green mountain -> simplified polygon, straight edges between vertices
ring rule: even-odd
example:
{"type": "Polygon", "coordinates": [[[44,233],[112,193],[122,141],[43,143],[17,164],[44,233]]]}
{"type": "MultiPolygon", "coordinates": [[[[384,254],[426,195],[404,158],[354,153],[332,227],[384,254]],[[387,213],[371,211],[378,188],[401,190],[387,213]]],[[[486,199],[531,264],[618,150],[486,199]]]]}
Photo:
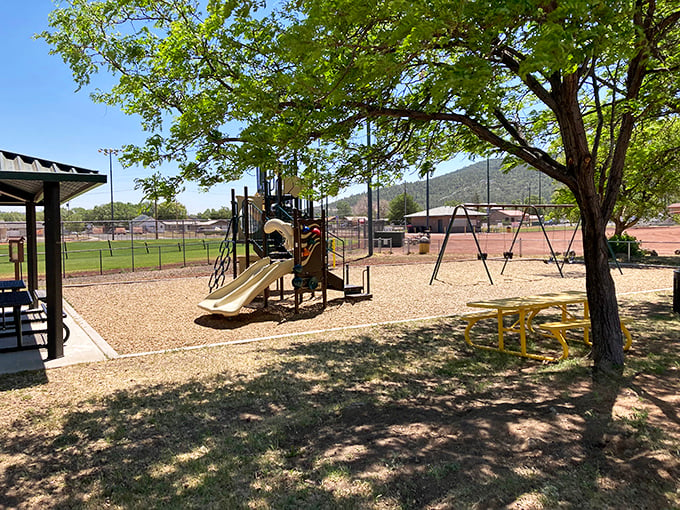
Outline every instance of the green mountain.
{"type": "MultiPolygon", "coordinates": [[[[506,173],[500,171],[502,160],[492,158],[489,162],[489,193],[491,203],[524,203],[531,194],[533,203],[549,203],[551,195],[558,183],[552,179],[528,167],[518,167],[506,173]]],[[[453,203],[487,203],[487,161],[485,160],[444,175],[430,179],[430,209],[453,203]]],[[[424,209],[426,205],[426,179],[423,180],[381,188],[379,194],[381,205],[381,215],[383,215],[383,206],[405,190],[424,209]]],[[[344,201],[352,208],[355,214],[366,213],[366,193],[360,193],[337,200],[336,202],[344,201]]],[[[373,201],[377,200],[377,194],[374,190],[373,201]]]]}

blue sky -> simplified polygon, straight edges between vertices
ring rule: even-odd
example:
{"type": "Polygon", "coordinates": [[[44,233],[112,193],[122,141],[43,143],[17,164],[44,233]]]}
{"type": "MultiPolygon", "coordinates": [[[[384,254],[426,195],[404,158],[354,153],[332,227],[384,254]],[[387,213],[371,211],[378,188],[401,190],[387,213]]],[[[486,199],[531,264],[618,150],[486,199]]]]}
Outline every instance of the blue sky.
{"type": "MultiPolygon", "coordinates": [[[[109,175],[109,157],[99,152],[99,148],[117,148],[129,143],[140,143],[146,138],[136,118],[125,115],[117,109],[92,102],[86,89],[77,92],[69,70],[58,55],[48,55],[49,48],[44,41],[32,39],[34,35],[46,29],[48,13],[55,8],[51,0],[30,0],[22,2],[3,0],[0,4],[0,17],[3,21],[3,41],[0,45],[0,58],[4,71],[0,83],[0,110],[2,114],[0,125],[0,149],[43,158],[96,170],[109,175]]],[[[248,177],[240,181],[216,186],[206,193],[190,183],[178,199],[190,213],[201,212],[208,208],[219,208],[229,203],[231,187],[240,191],[245,184],[254,190],[254,179],[248,177]]],[[[140,167],[123,168],[113,157],[113,188],[115,201],[138,203],[142,198],[141,192],[134,189],[134,179],[151,175],[155,170],[140,167]]],[[[89,208],[110,202],[110,189],[108,183],[72,201],[69,206],[89,208]]],[[[439,168],[435,175],[452,171],[469,163],[462,158],[439,168]]],[[[163,174],[172,175],[176,169],[171,165],[159,169],[163,174]]],[[[366,186],[357,186],[343,193],[362,192],[366,186]]],[[[417,180],[414,176],[407,181],[417,180]]]]}

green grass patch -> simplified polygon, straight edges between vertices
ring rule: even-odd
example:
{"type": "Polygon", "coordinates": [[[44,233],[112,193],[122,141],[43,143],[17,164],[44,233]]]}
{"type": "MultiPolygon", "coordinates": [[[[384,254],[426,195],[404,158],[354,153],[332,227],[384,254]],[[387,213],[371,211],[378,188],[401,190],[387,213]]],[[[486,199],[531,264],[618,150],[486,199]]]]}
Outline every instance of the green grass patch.
{"type": "MultiPolygon", "coordinates": [[[[130,240],[100,241],[82,241],[65,243],[62,248],[62,271],[69,274],[127,271],[144,268],[161,269],[165,266],[173,266],[203,262],[212,264],[218,255],[221,240],[215,239],[204,240],[188,239],[183,242],[181,239],[161,239],[145,241],[136,239],[133,244],[130,240]]],[[[8,260],[8,245],[0,245],[0,278],[12,278],[15,273],[15,265],[8,260]]],[[[44,244],[40,242],[37,247],[38,253],[38,272],[44,275],[45,271],[44,244]]],[[[27,274],[26,262],[22,266],[22,274],[27,274]]],[[[238,246],[239,254],[244,253],[244,246],[238,246]]]]}

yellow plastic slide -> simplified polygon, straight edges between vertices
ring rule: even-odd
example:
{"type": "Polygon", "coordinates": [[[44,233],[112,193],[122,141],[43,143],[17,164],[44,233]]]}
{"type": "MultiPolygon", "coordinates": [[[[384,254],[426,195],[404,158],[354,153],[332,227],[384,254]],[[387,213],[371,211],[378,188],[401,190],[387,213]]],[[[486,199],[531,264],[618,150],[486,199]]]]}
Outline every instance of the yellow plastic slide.
{"type": "Polygon", "coordinates": [[[293,271],[294,261],[290,259],[271,261],[269,257],[265,257],[249,267],[235,279],[224,286],[216,290],[206,297],[198,306],[202,309],[212,313],[221,314],[227,316],[233,316],[238,314],[241,308],[249,303],[266,288],[278,279],[293,271]]]}

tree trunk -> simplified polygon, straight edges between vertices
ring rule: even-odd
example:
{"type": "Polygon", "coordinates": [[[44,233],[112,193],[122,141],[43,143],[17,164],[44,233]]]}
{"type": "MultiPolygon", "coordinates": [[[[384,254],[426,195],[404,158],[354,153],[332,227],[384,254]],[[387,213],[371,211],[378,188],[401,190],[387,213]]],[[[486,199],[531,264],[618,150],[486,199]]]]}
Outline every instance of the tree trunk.
{"type": "Polygon", "coordinates": [[[615,226],[614,236],[618,236],[624,233],[624,232],[627,227],[626,223],[616,218],[612,218],[615,226]]]}
{"type": "Polygon", "coordinates": [[[582,216],[582,231],[586,272],[586,288],[590,310],[594,365],[593,370],[594,376],[605,374],[621,374],[624,365],[623,342],[614,281],[611,274],[608,260],[609,256],[606,237],[606,226],[607,222],[595,204],[589,206],[585,204],[581,206],[582,216]]]}

